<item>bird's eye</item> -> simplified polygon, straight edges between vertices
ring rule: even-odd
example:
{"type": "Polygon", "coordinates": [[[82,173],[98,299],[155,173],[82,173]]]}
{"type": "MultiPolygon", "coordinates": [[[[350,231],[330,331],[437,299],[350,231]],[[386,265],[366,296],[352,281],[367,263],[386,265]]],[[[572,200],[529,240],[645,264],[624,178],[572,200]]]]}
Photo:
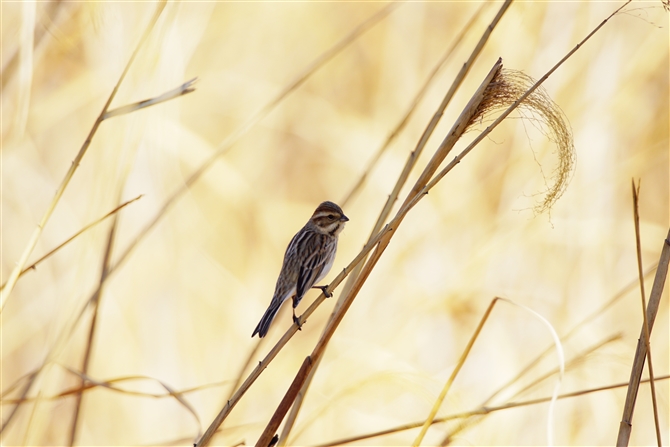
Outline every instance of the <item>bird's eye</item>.
{"type": "Polygon", "coordinates": [[[332,214],[330,214],[326,217],[329,217],[327,218],[331,220],[335,219],[335,216],[332,214]]]}

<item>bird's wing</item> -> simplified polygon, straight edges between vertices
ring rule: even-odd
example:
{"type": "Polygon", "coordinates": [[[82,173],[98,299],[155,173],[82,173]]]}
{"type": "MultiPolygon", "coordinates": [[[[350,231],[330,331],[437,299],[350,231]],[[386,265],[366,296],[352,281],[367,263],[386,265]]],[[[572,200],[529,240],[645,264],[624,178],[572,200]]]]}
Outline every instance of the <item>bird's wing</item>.
{"type": "Polygon", "coordinates": [[[321,275],[328,260],[329,250],[325,247],[322,249],[310,254],[300,267],[299,272],[296,289],[296,296],[294,300],[294,307],[297,305],[307,291],[314,285],[321,275]]]}

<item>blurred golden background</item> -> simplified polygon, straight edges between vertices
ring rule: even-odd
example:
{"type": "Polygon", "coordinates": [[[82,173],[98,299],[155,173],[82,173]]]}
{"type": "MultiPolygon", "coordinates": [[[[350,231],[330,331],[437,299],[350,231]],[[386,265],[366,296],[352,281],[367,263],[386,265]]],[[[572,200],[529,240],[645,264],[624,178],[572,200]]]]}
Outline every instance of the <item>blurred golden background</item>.
{"type": "MultiPolygon", "coordinates": [[[[177,391],[200,387],[183,395],[201,422],[173,397],[154,398],[95,387],[83,393],[75,445],[190,445],[220,410],[257,339],[249,337],[270,300],[286,246],[320,201],[335,200],[349,217],[329,281],[359,253],[406,160],[448,88],[501,4],[472,2],[414,2],[400,4],[315,71],[250,128],[245,125],[339,41],[387,5],[374,2],[168,2],[119,89],[110,108],[157,96],[197,76],[194,93],[103,122],[30,257],[29,264],[122,202],[143,195],[119,212],[111,258],[113,265],[192,173],[233,135],[243,135],[168,210],[103,284],[87,376],[100,382],[138,376],[149,378],[116,383],[120,389],[165,395],[161,382],[177,391]],[[350,201],[342,202],[454,39],[481,6],[482,10],[408,122],[350,201]]],[[[547,214],[532,213],[556,165],[555,146],[530,122],[509,118],[453,170],[406,218],[339,328],[314,379],[289,443],[311,446],[424,419],[493,297],[504,296],[543,315],[561,335],[595,313],[564,346],[567,359],[579,359],[567,369],[561,393],[627,382],[642,321],[632,214],[631,178],[641,179],[641,254],[645,270],[657,262],[669,224],[668,16],[660,2],[634,2],[607,24],[543,85],[572,124],[577,164],[565,194],[547,214]],[[615,305],[600,309],[632,282],[615,305]],[[615,337],[587,355],[582,351],[615,337]]],[[[2,283],[7,280],[158,6],[149,2],[2,2],[2,283]]],[[[30,373],[45,365],[2,433],[2,445],[68,445],[77,397],[51,398],[79,386],[82,364],[93,312],[84,305],[98,285],[112,220],[106,219],[20,278],[2,310],[2,421],[7,423],[30,373]]],[[[538,79],[623,2],[517,2],[507,11],[448,109],[400,196],[401,202],[461,110],[499,56],[505,65],[538,79]]],[[[553,342],[544,325],[516,307],[498,303],[438,415],[473,410],[553,342]]],[[[235,408],[212,444],[254,444],[304,359],[311,352],[338,296],[339,288],[287,345],[235,408]]],[[[556,445],[612,445],[615,441],[626,392],[625,387],[558,401],[554,417],[556,445]]],[[[547,441],[547,403],[496,412],[453,437],[456,445],[544,445],[547,441]]],[[[555,375],[512,398],[514,393],[557,365],[552,352],[525,379],[496,398],[491,405],[552,395],[555,375]]],[[[656,445],[649,385],[641,385],[633,421],[632,445],[656,445]]],[[[669,373],[668,295],[665,291],[651,341],[656,376],[669,373]]],[[[290,325],[290,306],[286,303],[249,367],[255,366],[290,325]]],[[[655,384],[664,444],[668,443],[668,380],[655,384]]],[[[418,432],[413,430],[357,442],[361,445],[407,445],[418,432]]],[[[439,444],[456,423],[433,425],[424,444],[439,444]]],[[[300,314],[318,294],[314,290],[299,305],[300,314]]],[[[477,134],[471,131],[456,147],[461,149],[477,134]]],[[[645,283],[648,297],[654,274],[645,283]]]]}

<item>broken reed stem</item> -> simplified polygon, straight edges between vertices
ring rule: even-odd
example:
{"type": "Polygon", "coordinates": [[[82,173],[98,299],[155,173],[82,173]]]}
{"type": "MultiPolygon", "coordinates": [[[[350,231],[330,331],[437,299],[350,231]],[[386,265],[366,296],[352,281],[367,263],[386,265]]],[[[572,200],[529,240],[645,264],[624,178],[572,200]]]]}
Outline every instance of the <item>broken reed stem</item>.
{"type": "Polygon", "coordinates": [[[639,194],[641,181],[638,181],[637,189],[633,178],[632,179],[633,212],[634,216],[634,222],[636,242],[636,252],[640,287],[643,322],[647,354],[647,359],[649,372],[650,386],[656,433],[658,447],[662,447],[662,441],[658,416],[658,412],[652,360],[652,355],[650,345],[650,333],[646,313],[646,303],[641,252],[641,241],[639,223],[639,194]]]}
{"type": "MultiPolygon", "coordinates": [[[[377,235],[388,218],[397,199],[419,157],[447,107],[481,52],[491,34],[511,4],[513,0],[506,0],[492,21],[488,26],[468,59],[462,67],[422,135],[414,150],[410,154],[399,177],[380,214],[368,238],[368,242],[377,235]]],[[[466,25],[452,46],[438,63],[415,99],[405,117],[390,135],[395,137],[407,120],[435,75],[478,16],[486,3],[481,6],[466,25]]],[[[310,384],[313,376],[319,367],[321,358],[315,361],[308,377],[293,406],[282,431],[280,438],[280,446],[286,445],[287,440],[310,384]]],[[[329,322],[339,310],[344,300],[348,295],[364,264],[365,260],[355,267],[348,279],[329,318],[329,322]]],[[[365,173],[345,200],[349,199],[357,188],[362,185],[365,173]]],[[[390,142],[390,137],[382,148],[386,148],[390,142]]]]}
{"type": "MultiPolygon", "coordinates": [[[[468,418],[475,416],[485,415],[499,411],[550,402],[552,397],[541,398],[524,401],[507,403],[503,405],[487,407],[481,407],[475,410],[465,412],[457,413],[443,417],[437,418],[433,421],[433,424],[443,423],[453,420],[468,418]]],[[[337,440],[327,443],[316,445],[312,447],[330,447],[342,445],[408,430],[423,426],[423,421],[405,424],[388,429],[370,433],[337,440]]],[[[617,384],[594,388],[559,395],[556,399],[563,399],[582,396],[591,393],[610,390],[627,386],[629,383],[619,383],[617,384]]],[[[670,379],[670,375],[665,375],[655,378],[656,381],[666,380],[670,379]]],[[[648,379],[640,381],[644,383],[648,382],[648,379]]]]}
{"type": "Polygon", "coordinates": [[[164,0],[158,4],[156,12],[150,21],[128,61],[102,110],[93,125],[88,135],[57,190],[54,197],[51,202],[37,227],[34,231],[18,262],[10,274],[5,286],[0,293],[0,313],[3,309],[7,299],[11,293],[21,272],[26,264],[30,255],[35,247],[45,227],[76,170],[87,151],[110,105],[129,70],[140,49],[153,29],[168,1],[164,0]]]}

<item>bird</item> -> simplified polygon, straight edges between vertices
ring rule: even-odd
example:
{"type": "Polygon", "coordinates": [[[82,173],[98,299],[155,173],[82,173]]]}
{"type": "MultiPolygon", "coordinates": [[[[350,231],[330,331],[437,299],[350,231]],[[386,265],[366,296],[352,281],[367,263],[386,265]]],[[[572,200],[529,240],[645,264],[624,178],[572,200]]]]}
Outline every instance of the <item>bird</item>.
{"type": "Polygon", "coordinates": [[[270,326],[281,306],[289,297],[293,297],[293,321],[300,326],[299,321],[295,314],[295,309],[307,291],[311,288],[320,288],[327,297],[332,296],[327,290],[327,286],[314,286],[317,282],[324,278],[331,269],[337,250],[338,237],[349,219],[338,205],[330,201],[325,201],[318,206],[304,227],[296,233],[290,242],[285,252],[281,270],[276,283],[274,294],[268,307],[252,334],[252,339],[257,333],[261,339],[267,335],[270,326]]]}

